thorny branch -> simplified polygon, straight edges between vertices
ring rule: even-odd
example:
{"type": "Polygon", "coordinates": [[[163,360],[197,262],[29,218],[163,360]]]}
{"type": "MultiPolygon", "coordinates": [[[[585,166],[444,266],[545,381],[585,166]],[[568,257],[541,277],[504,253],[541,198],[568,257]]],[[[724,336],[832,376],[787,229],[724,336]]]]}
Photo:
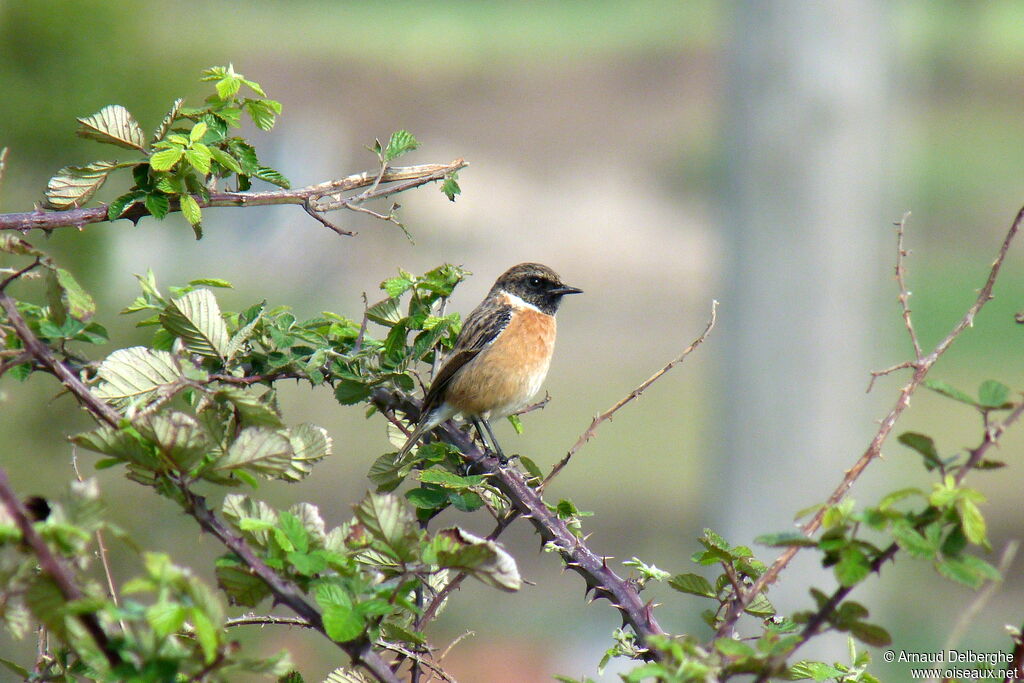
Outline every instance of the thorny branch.
{"type": "MultiPolygon", "coordinates": [[[[242,207],[292,204],[301,206],[313,217],[339,234],[346,235],[355,234],[335,226],[317,214],[344,208],[362,211],[361,203],[388,196],[441,179],[469,165],[461,158],[449,163],[387,168],[378,181],[378,172],[365,172],[297,189],[254,192],[211,192],[208,199],[198,196],[194,197],[201,208],[216,207],[242,207]],[[344,192],[376,184],[380,185],[351,199],[343,196],[344,192]]],[[[45,211],[38,209],[32,212],[0,214],[0,230],[14,230],[25,232],[36,228],[48,232],[61,227],[78,227],[108,221],[107,206],[59,211],[45,211]]],[[[141,203],[135,203],[120,217],[136,222],[149,213],[141,203]]],[[[178,203],[172,201],[170,211],[181,211],[178,203]]]]}
{"type": "MultiPolygon", "coordinates": [[[[1012,242],[1017,234],[1024,219],[1024,208],[1020,208],[1004,239],[983,286],[974,302],[945,338],[940,341],[931,352],[908,365],[914,369],[911,379],[901,390],[896,402],[882,421],[878,430],[865,451],[855,464],[846,472],[842,480],[824,504],[800,530],[809,537],[820,527],[827,509],[840,502],[866,467],[879,456],[883,445],[902,413],[909,405],[911,396],[922,383],[932,367],[967,327],[971,326],[977,314],[991,298],[994,285],[1012,242]]],[[[751,601],[777,580],[779,574],[800,550],[801,546],[790,546],[778,557],[758,580],[732,603],[717,631],[716,638],[730,636],[737,621],[751,601]]],[[[903,263],[902,241],[900,237],[898,261],[903,263]]]]}
{"type": "MultiPolygon", "coordinates": [[[[74,582],[74,577],[61,560],[52,553],[46,543],[35,530],[27,515],[23,505],[11,487],[6,472],[0,468],[0,500],[18,527],[24,540],[38,560],[41,571],[51,578],[66,602],[82,600],[85,595],[74,582]]],[[[95,613],[90,611],[84,611],[77,614],[78,619],[97,645],[111,667],[115,668],[123,662],[120,655],[100,623],[95,613]]]]}
{"type": "Polygon", "coordinates": [[[553,468],[541,485],[542,490],[568,463],[571,459],[596,433],[598,427],[604,422],[611,419],[615,413],[627,404],[637,398],[651,385],[674,367],[679,364],[703,342],[716,324],[718,301],[713,299],[710,318],[703,332],[679,355],[617,402],[607,410],[595,417],[589,426],[580,436],[562,459],[553,468]]]}
{"type": "MultiPolygon", "coordinates": [[[[252,572],[267,584],[277,601],[288,606],[315,629],[327,636],[320,614],[303,596],[294,585],[284,580],[260,559],[244,539],[231,533],[208,507],[204,498],[193,493],[184,481],[176,481],[185,509],[199,524],[245,562],[252,572]]],[[[122,420],[120,413],[93,394],[80,378],[57,360],[49,349],[31,331],[19,313],[13,300],[4,292],[0,291],[0,306],[7,312],[9,322],[34,359],[58,377],[71,394],[99,420],[116,428],[122,420]]],[[[388,683],[399,683],[397,676],[366,639],[335,644],[352,658],[353,662],[366,668],[380,681],[388,683]]],[[[32,542],[33,531],[29,525],[25,537],[32,547],[45,571],[53,576],[67,599],[72,600],[68,591],[78,589],[72,584],[66,586],[61,583],[60,566],[51,564],[47,558],[54,559],[42,541],[35,536],[42,548],[32,542]]],[[[83,622],[108,657],[117,657],[117,651],[104,649],[107,637],[93,615],[81,615],[83,622]],[[90,616],[99,632],[95,634],[86,619],[90,616]]],[[[0,497],[17,521],[21,504],[10,490],[2,471],[0,471],[0,497]]]]}
{"type": "MultiPolygon", "coordinates": [[[[459,429],[450,421],[436,428],[445,441],[458,447],[467,462],[475,472],[488,476],[488,481],[508,498],[515,513],[530,521],[539,534],[543,543],[559,553],[568,568],[581,575],[586,583],[585,594],[594,593],[593,599],[604,598],[610,601],[641,641],[646,641],[649,636],[666,634],[653,615],[653,605],[642,600],[635,585],[619,576],[607,566],[607,558],[596,555],[547,505],[537,490],[531,487],[523,473],[512,467],[502,465],[496,457],[481,449],[468,434],[459,429]]],[[[378,387],[369,398],[378,409],[402,411],[412,420],[419,416],[419,405],[403,393],[378,387]]],[[[651,650],[647,656],[654,658],[659,655],[651,650]]]]}

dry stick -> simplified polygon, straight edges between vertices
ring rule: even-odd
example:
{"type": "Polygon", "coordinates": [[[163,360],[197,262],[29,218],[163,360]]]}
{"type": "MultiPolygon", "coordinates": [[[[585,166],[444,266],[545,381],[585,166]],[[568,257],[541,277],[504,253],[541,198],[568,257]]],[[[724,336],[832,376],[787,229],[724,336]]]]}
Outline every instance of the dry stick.
{"type": "MultiPolygon", "coordinates": [[[[568,568],[581,575],[587,584],[585,594],[594,593],[593,599],[607,598],[639,638],[645,642],[650,636],[666,634],[652,614],[653,605],[642,600],[635,584],[620,577],[607,566],[607,558],[596,555],[585,543],[571,532],[564,521],[549,509],[537,490],[530,486],[523,473],[516,469],[502,465],[497,457],[480,448],[471,437],[448,421],[436,429],[443,435],[443,440],[457,447],[472,470],[487,476],[489,483],[497,488],[510,502],[513,512],[529,520],[539,534],[544,544],[559,553],[568,568]]],[[[379,408],[399,410],[415,420],[419,415],[419,405],[403,393],[379,387],[371,393],[371,401],[379,408]]],[[[655,659],[660,656],[656,651],[649,651],[648,656],[655,659]]]]}
{"type": "MultiPolygon", "coordinates": [[[[194,197],[201,207],[258,206],[291,204],[303,206],[308,202],[374,184],[378,172],[363,172],[339,179],[291,190],[278,190],[259,192],[212,192],[208,199],[194,197]]],[[[27,231],[33,229],[48,231],[63,227],[78,227],[108,221],[107,206],[67,210],[63,211],[37,211],[22,213],[0,214],[0,230],[27,231]]],[[[403,181],[400,185],[376,188],[372,193],[360,196],[360,201],[376,199],[441,179],[469,164],[460,158],[448,164],[434,164],[389,168],[380,181],[384,183],[403,181]]],[[[149,214],[141,203],[135,203],[120,217],[135,221],[149,214]]],[[[322,212],[345,207],[349,200],[339,199],[331,202],[314,204],[314,212],[322,212]]],[[[180,204],[172,201],[170,211],[180,211],[180,204]]]]}
{"type": "Polygon", "coordinates": [[[610,408],[593,419],[589,427],[585,430],[563,458],[553,468],[541,484],[541,490],[565,467],[578,450],[594,436],[598,427],[604,422],[612,418],[616,412],[630,402],[637,398],[651,385],[670,370],[681,362],[703,342],[715,325],[717,313],[718,301],[713,299],[710,318],[703,332],[678,356],[616,403],[610,408]]]}
{"type": "MultiPolygon", "coordinates": [[[[32,550],[38,561],[40,570],[51,578],[66,602],[81,600],[86,597],[75,583],[73,575],[60,559],[52,553],[46,543],[34,529],[21,502],[11,487],[6,472],[0,468],[0,500],[21,532],[23,540],[32,550]]],[[[103,654],[112,669],[118,667],[123,661],[118,651],[113,647],[107,634],[102,627],[94,612],[83,612],[76,615],[103,654]]]]}
{"type": "MultiPolygon", "coordinates": [[[[206,505],[205,499],[194,494],[183,481],[177,481],[177,485],[182,494],[186,510],[199,524],[243,560],[253,573],[267,584],[277,601],[286,605],[311,624],[313,628],[328,637],[319,612],[309,604],[294,585],[285,581],[260,559],[244,539],[231,533],[206,505]]],[[[32,353],[36,360],[58,377],[69,391],[98,419],[115,428],[123,418],[115,409],[95,396],[81,380],[57,360],[46,346],[36,338],[18,312],[12,299],[5,292],[0,292],[0,306],[7,312],[9,321],[27,349],[32,353]]],[[[399,679],[377,652],[373,651],[369,642],[358,640],[335,644],[349,655],[355,663],[365,667],[380,681],[387,683],[399,683],[399,679]]]]}
{"type": "MultiPolygon", "coordinates": [[[[981,444],[970,452],[969,458],[959,470],[953,480],[957,487],[961,484],[969,472],[975,468],[990,448],[998,444],[999,439],[1007,429],[1024,415],[1024,402],[1022,402],[997,426],[986,430],[981,444]]],[[[825,623],[839,605],[853,590],[855,586],[841,586],[829,598],[808,620],[801,631],[799,640],[786,656],[790,656],[818,632],[819,628],[825,623]]],[[[898,544],[893,542],[870,565],[870,572],[879,572],[882,566],[896,555],[900,549],[898,544]]],[[[771,674],[772,666],[766,666],[754,683],[766,681],[771,674]]]]}
{"type": "MultiPolygon", "coordinates": [[[[108,556],[103,534],[101,529],[97,529],[94,533],[97,541],[98,551],[107,584],[109,595],[116,608],[120,608],[120,602],[110,568],[108,556]]],[[[80,473],[77,462],[77,447],[72,444],[72,465],[77,479],[80,483],[84,481],[80,473]]],[[[124,621],[119,616],[118,623],[123,633],[127,633],[127,629],[124,621]]]]}
{"type": "MultiPolygon", "coordinates": [[[[927,355],[909,365],[914,371],[912,378],[901,390],[897,402],[882,421],[880,427],[862,456],[845,474],[843,479],[824,504],[807,523],[801,527],[802,533],[810,537],[820,526],[826,510],[844,498],[847,492],[866,467],[880,454],[882,446],[901,414],[909,405],[911,395],[920,385],[931,368],[966,328],[972,325],[976,315],[992,297],[992,290],[1009,248],[1024,219],[1024,207],[1017,214],[990,269],[987,279],[975,301],[946,337],[927,355]]],[[[791,546],[783,552],[749,590],[738,596],[727,612],[716,634],[716,638],[731,635],[732,630],[743,611],[756,596],[777,580],[779,574],[800,550],[801,546],[791,546]]]]}
{"type": "Polygon", "coordinates": [[[230,628],[239,626],[256,625],[280,625],[297,626],[310,629],[314,628],[312,624],[300,617],[287,617],[272,615],[259,615],[249,614],[241,617],[231,618],[224,622],[224,628],[230,628]]]}

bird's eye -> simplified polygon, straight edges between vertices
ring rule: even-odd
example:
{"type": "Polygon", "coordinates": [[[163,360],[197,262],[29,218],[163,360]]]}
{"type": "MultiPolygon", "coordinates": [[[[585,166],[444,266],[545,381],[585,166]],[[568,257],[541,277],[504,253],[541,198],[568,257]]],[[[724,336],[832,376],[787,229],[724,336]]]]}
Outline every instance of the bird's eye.
{"type": "Polygon", "coordinates": [[[532,288],[540,288],[542,284],[542,278],[534,276],[529,278],[528,285],[532,288]]]}

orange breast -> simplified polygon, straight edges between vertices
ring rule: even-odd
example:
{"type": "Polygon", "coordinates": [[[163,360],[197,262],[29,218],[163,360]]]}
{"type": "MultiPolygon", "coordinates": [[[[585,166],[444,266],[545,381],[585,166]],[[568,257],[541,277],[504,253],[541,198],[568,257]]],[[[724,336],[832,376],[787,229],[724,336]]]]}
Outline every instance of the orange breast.
{"type": "Polygon", "coordinates": [[[492,344],[462,368],[447,389],[445,399],[465,415],[489,418],[504,417],[526,406],[540,388],[550,365],[556,334],[555,318],[530,308],[516,309],[509,324],[492,344]]]}

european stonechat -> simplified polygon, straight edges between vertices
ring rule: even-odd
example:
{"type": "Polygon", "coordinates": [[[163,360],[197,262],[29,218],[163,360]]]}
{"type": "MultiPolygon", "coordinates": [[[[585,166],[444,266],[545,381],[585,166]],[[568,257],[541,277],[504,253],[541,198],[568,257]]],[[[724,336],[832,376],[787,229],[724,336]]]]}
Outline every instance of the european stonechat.
{"type": "Polygon", "coordinates": [[[489,419],[508,416],[526,407],[542,385],[550,364],[556,336],[556,313],[563,295],[581,293],[580,289],[565,285],[553,270],[538,263],[524,263],[512,267],[499,277],[484,300],[465,320],[451,353],[440,368],[424,398],[419,422],[397,458],[402,461],[421,436],[460,413],[475,426],[485,444],[484,428],[500,460],[506,460],[491,430],[489,419]]]}

